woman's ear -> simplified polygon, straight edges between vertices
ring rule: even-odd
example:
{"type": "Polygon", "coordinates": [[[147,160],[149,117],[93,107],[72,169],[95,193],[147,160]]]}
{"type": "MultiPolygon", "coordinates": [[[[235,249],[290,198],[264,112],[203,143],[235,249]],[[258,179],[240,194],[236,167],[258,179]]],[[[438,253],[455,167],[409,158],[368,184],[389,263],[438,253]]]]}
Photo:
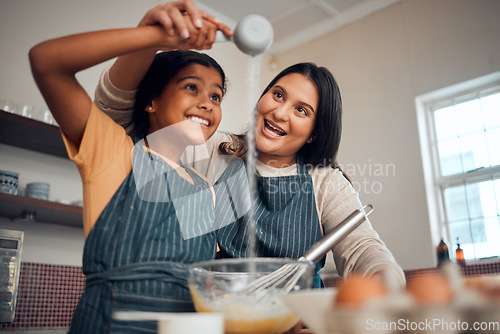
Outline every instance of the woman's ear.
{"type": "Polygon", "coordinates": [[[310,143],[309,144],[313,142],[315,140],[316,136],[317,135],[311,134],[311,136],[309,138],[306,142],[306,143],[310,143]]]}

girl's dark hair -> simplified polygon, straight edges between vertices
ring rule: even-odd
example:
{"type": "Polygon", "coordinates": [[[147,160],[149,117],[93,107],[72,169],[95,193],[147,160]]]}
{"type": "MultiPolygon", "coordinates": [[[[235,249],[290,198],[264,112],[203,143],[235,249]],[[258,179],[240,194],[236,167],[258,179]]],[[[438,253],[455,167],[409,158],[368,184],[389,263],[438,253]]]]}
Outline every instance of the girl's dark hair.
{"type": "Polygon", "coordinates": [[[224,71],[221,67],[214,59],[207,55],[196,51],[187,51],[175,50],[173,51],[161,52],[156,55],[148,71],[139,85],[136,93],[132,119],[131,123],[135,125],[132,137],[139,138],[143,138],[148,134],[149,126],[149,116],[145,109],[152,101],[156,97],[162,94],[163,90],[172,78],[181,70],[193,64],[199,64],[211,68],[215,68],[221,76],[223,87],[223,96],[226,91],[226,79],[224,71]]]}
{"type": "MultiPolygon", "coordinates": [[[[314,129],[312,135],[313,139],[312,143],[307,143],[296,153],[302,155],[304,164],[316,166],[323,166],[328,165],[336,167],[336,159],[340,144],[342,128],[342,106],[340,90],[334,78],[328,69],[324,67],[320,67],[313,63],[307,62],[293,65],[280,72],[268,85],[262,93],[261,97],[269,91],[276,83],[281,78],[289,74],[296,73],[301,74],[310,79],[316,86],[319,98],[319,102],[316,114],[314,129]]],[[[245,134],[233,136],[233,143],[222,143],[219,148],[222,153],[229,154],[233,154],[241,157],[246,155],[246,149],[245,134]]]]}

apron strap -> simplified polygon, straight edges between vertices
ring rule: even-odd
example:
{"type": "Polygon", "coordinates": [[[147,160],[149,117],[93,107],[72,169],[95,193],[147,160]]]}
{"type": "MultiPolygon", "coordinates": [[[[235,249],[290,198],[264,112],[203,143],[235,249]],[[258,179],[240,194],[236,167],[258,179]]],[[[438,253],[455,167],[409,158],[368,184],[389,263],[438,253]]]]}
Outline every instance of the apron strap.
{"type": "Polygon", "coordinates": [[[303,162],[303,158],[301,154],[297,154],[296,159],[297,171],[299,175],[301,175],[308,174],[307,170],[303,162]]]}
{"type": "Polygon", "coordinates": [[[99,273],[90,274],[86,276],[86,287],[89,287],[98,284],[115,281],[155,280],[164,282],[175,283],[186,287],[186,283],[188,274],[188,265],[181,263],[166,261],[165,262],[143,263],[136,263],[118,267],[99,273]]]}

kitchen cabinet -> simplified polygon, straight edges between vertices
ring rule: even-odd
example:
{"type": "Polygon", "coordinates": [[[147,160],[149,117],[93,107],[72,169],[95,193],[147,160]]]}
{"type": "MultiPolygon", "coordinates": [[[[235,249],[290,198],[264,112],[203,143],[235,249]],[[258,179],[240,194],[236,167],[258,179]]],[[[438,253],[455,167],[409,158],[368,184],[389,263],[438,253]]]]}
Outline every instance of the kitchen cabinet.
{"type": "MultiPolygon", "coordinates": [[[[0,110],[0,143],[68,159],[68,156],[58,127],[38,121],[0,110]]],[[[78,206],[69,205],[22,196],[0,193],[0,216],[11,219],[15,219],[20,217],[27,212],[34,212],[37,221],[77,227],[82,228],[83,224],[82,213],[82,208],[78,206]]]]}

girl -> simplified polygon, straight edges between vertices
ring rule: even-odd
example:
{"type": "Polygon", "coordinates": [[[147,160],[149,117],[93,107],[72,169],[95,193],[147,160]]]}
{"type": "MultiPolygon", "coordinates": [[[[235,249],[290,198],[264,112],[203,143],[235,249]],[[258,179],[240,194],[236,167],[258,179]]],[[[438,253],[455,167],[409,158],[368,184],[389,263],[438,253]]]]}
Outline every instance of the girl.
{"type": "Polygon", "coordinates": [[[194,311],[186,281],[186,265],[196,261],[214,259],[216,242],[214,233],[199,233],[210,229],[214,215],[214,201],[213,190],[206,179],[191,169],[182,167],[179,158],[186,145],[200,144],[214,134],[221,120],[220,104],[226,88],[225,75],[218,63],[208,56],[194,51],[180,51],[191,48],[204,49],[214,42],[216,26],[206,21],[203,28],[196,28],[187,17],[180,17],[192,37],[188,42],[158,25],[127,29],[108,30],[72,35],[43,42],[31,48],[29,56],[34,78],[46,102],[59,125],[70,157],[76,164],[82,178],[84,197],[84,232],[86,239],[83,258],[83,271],[86,276],[85,289],[73,316],[69,333],[122,333],[157,332],[154,324],[118,322],[112,320],[112,312],[123,310],[154,311],[194,311]],[[119,126],[97,108],[75,77],[77,72],[112,58],[137,52],[144,49],[165,50],[182,49],[160,53],[155,56],[137,91],[134,109],[134,121],[137,126],[136,138],[132,138],[119,126]],[[198,217],[190,217],[192,207],[197,207],[198,217]],[[196,226],[185,223],[196,221],[196,226]]]}

